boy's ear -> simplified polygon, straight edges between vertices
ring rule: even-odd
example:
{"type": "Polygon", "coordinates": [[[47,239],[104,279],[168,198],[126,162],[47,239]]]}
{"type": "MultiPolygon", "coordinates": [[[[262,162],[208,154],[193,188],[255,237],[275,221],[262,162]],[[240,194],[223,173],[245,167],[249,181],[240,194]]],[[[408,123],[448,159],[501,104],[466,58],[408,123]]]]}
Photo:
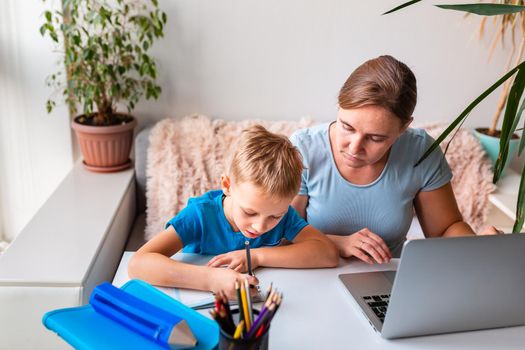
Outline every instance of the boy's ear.
{"type": "Polygon", "coordinates": [[[220,180],[221,187],[225,195],[229,196],[230,194],[230,189],[231,183],[230,179],[227,175],[223,174],[222,173],[220,180]]]}

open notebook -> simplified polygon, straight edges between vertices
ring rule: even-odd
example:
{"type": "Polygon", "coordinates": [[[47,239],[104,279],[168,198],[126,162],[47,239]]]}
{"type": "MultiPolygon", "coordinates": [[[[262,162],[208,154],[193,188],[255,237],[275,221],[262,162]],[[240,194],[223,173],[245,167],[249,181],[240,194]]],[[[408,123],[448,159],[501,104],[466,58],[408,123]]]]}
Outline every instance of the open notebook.
{"type": "MultiPolygon", "coordinates": [[[[155,287],[171,297],[196,310],[209,308],[214,306],[215,299],[213,293],[209,292],[199,291],[187,289],[160,287],[155,287]]],[[[112,283],[117,287],[121,287],[131,279],[128,276],[128,264],[131,257],[134,252],[126,251],[123,255],[112,283]]],[[[183,254],[177,254],[172,257],[173,259],[196,265],[206,265],[212,256],[201,255],[197,254],[185,253],[183,254]]],[[[260,292],[252,300],[253,303],[264,301],[260,292]]],[[[230,300],[230,305],[235,305],[235,300],[230,300]]]]}

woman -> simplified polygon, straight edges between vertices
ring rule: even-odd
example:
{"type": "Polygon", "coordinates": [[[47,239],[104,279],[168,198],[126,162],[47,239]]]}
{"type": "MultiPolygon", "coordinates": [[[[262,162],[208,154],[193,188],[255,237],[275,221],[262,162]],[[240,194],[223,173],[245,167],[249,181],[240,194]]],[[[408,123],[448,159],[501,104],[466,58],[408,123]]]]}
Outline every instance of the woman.
{"type": "MultiPolygon", "coordinates": [[[[403,63],[390,56],[382,56],[364,63],[353,72],[339,92],[339,109],[336,121],[297,131],[290,138],[302,154],[305,167],[300,191],[292,203],[293,207],[312,225],[326,234],[338,247],[342,257],[354,256],[368,263],[383,263],[399,256],[415,211],[426,237],[471,235],[475,234],[469,225],[464,222],[457,206],[450,182],[452,173],[439,147],[418,166],[413,166],[434,140],[423,130],[408,128],[411,123],[417,97],[416,80],[412,71],[403,63]]],[[[495,234],[500,233],[493,227],[488,227],[479,234],[495,234]]]]}

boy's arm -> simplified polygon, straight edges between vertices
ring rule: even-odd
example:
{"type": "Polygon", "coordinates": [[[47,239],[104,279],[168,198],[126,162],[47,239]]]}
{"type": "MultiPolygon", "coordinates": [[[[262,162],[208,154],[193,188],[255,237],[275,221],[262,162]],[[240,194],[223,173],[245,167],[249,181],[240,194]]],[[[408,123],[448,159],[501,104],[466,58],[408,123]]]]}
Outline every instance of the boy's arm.
{"type": "MultiPolygon", "coordinates": [[[[245,278],[246,276],[230,269],[216,268],[188,264],[169,258],[174,254],[178,252],[183,246],[181,239],[172,226],[160,233],[138,250],[131,259],[128,268],[128,273],[130,278],[137,278],[155,285],[211,291],[217,293],[224,290],[230,298],[235,296],[234,284],[236,280],[245,278]]],[[[256,279],[249,275],[249,280],[250,284],[257,284],[256,279]]]]}
{"type": "Polygon", "coordinates": [[[257,266],[295,268],[309,268],[336,267],[339,262],[339,254],[335,245],[323,234],[312,226],[307,224],[295,237],[292,244],[283,246],[259,248],[252,250],[252,258],[257,266]]]}

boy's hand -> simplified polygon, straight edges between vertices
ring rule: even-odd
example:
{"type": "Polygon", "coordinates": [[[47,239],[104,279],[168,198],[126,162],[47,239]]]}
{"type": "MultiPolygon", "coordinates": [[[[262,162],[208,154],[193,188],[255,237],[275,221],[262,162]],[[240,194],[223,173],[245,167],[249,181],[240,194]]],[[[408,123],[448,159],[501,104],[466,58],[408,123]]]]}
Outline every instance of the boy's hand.
{"type": "MultiPolygon", "coordinates": [[[[245,250],[237,250],[230,252],[224,254],[218,255],[212,258],[208,263],[208,267],[218,267],[225,266],[235,271],[240,272],[248,272],[248,266],[246,258],[246,254],[245,250]]],[[[255,249],[252,249],[251,254],[252,265],[252,269],[255,270],[258,266],[256,254],[255,249]]]]}
{"type": "MultiPolygon", "coordinates": [[[[213,269],[210,274],[210,289],[213,293],[218,294],[216,293],[224,292],[229,299],[236,300],[237,298],[237,294],[235,288],[235,282],[238,281],[240,282],[247,278],[250,285],[256,286],[260,283],[257,278],[253,276],[245,275],[228,268],[221,268],[217,269],[213,269]]],[[[257,289],[252,287],[252,295],[256,293],[257,289]]]]}

